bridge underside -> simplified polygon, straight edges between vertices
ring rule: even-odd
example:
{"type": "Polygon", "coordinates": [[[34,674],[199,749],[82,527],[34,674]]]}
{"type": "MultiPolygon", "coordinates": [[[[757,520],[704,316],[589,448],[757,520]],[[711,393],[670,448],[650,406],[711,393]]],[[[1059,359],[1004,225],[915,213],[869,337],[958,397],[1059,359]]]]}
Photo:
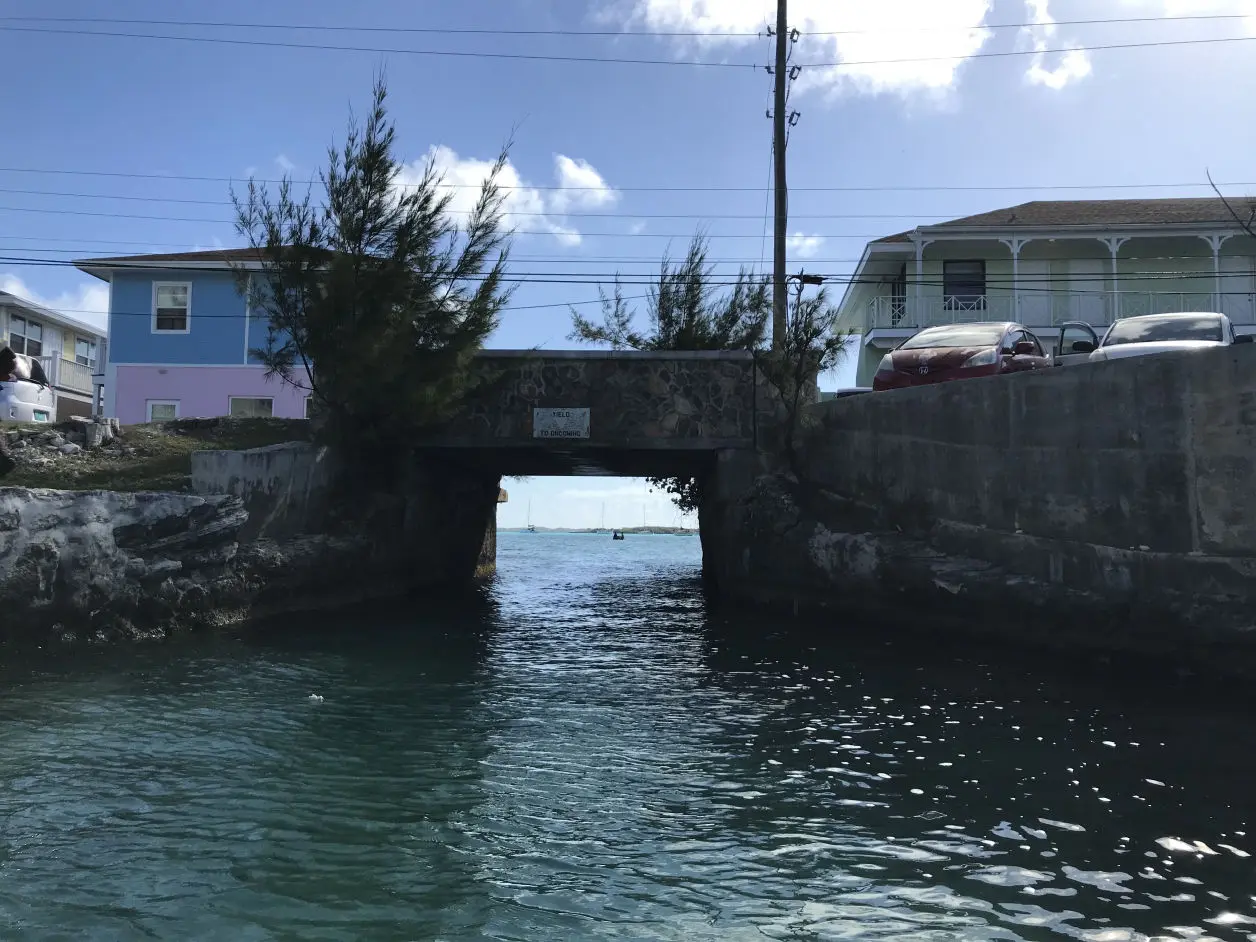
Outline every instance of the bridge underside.
{"type": "Polygon", "coordinates": [[[683,477],[700,476],[712,466],[718,449],[617,447],[589,445],[574,445],[567,447],[547,442],[534,447],[514,445],[501,447],[458,447],[425,449],[424,453],[450,463],[506,476],[574,476],[683,477]]]}

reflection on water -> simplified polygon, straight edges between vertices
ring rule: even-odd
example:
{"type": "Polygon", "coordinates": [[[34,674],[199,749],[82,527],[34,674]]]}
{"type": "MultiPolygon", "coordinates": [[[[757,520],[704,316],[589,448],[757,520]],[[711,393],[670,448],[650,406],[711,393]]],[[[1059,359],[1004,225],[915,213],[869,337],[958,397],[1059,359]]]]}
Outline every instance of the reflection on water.
{"type": "Polygon", "coordinates": [[[829,624],[825,636],[785,634],[770,616],[707,611],[698,582],[698,542],[691,538],[503,534],[499,578],[486,595],[391,616],[359,612],[249,640],[95,652],[0,668],[0,939],[865,939],[1256,939],[1256,841],[1250,838],[1256,735],[1246,709],[1130,681],[1111,691],[1094,675],[1017,653],[985,654],[903,635],[889,643],[868,626],[829,624]]]}

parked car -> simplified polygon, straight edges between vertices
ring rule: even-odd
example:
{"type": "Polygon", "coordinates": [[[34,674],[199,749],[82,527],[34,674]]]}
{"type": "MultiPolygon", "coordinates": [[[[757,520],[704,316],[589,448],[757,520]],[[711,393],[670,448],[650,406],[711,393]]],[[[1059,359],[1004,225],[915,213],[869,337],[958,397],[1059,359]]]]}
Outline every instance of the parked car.
{"type": "Polygon", "coordinates": [[[1186,312],[1137,316],[1118,320],[1109,328],[1101,341],[1089,325],[1079,322],[1072,322],[1061,327],[1059,350],[1063,355],[1057,360],[1094,362],[1137,356],[1205,349],[1253,342],[1253,335],[1237,335],[1228,317],[1216,312],[1186,312]],[[1068,334],[1078,338],[1069,342],[1068,334]]]}
{"type": "Polygon", "coordinates": [[[0,421],[45,423],[53,421],[56,411],[55,396],[38,361],[4,348],[0,350],[0,421]]]}
{"type": "Polygon", "coordinates": [[[883,357],[873,380],[873,389],[878,391],[1045,368],[1053,365],[1036,336],[1021,324],[999,322],[958,324],[925,328],[883,357]]]}

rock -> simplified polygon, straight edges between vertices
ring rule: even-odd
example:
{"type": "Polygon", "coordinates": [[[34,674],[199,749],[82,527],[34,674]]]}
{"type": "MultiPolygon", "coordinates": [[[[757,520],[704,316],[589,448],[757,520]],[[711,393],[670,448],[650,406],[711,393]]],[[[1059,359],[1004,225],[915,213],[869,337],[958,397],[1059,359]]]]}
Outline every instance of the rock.
{"type": "Polygon", "coordinates": [[[82,452],[82,447],[76,444],[67,442],[63,442],[57,449],[61,454],[68,456],[78,454],[82,452]]]}
{"type": "Polygon", "coordinates": [[[167,494],[83,493],[9,488],[0,490],[0,519],[5,525],[0,543],[0,611],[5,612],[0,639],[57,636],[54,627],[84,637],[132,637],[199,625],[219,617],[215,609],[237,603],[241,587],[239,577],[225,569],[221,561],[229,555],[206,552],[233,546],[248,516],[238,498],[167,494]]]}

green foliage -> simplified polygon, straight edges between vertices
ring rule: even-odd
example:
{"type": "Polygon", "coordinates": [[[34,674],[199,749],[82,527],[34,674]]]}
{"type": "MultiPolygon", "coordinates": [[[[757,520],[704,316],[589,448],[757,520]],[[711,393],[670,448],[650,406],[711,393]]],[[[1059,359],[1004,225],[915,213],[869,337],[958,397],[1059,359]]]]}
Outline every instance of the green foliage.
{"type": "Polygon", "coordinates": [[[778,392],[784,412],[784,446],[787,458],[797,471],[796,438],[804,417],[804,406],[816,398],[818,377],[834,369],[849,351],[853,333],[838,329],[839,308],[828,300],[827,290],[823,288],[810,298],[803,297],[801,287],[789,310],[786,334],[779,348],[759,356],[759,369],[778,392]]]}
{"type": "Polygon", "coordinates": [[[325,432],[342,445],[389,448],[450,417],[472,383],[471,359],[495,326],[511,292],[503,285],[510,235],[502,226],[503,193],[497,182],[508,157],[503,149],[463,226],[450,219],[453,190],[445,190],[431,162],[416,185],[401,186],[402,163],[394,156],[395,129],[386,111],[387,92],[383,79],[376,81],[371,111],[362,123],[351,122],[343,149],[330,148],[327,168],[320,175],[321,199],[316,206],[308,191],[300,197],[286,176],[275,195],[252,179],[243,198],[232,192],[238,230],[258,252],[261,272],[238,266],[236,275],[254,310],[264,312],[268,325],[266,345],[255,352],[271,374],[310,392],[325,432]]]}
{"type": "Polygon", "coordinates": [[[628,303],[618,276],[612,294],[601,293],[603,322],[597,325],[572,309],[573,329],[569,339],[582,342],[607,344],[616,349],[661,350],[757,349],[763,343],[772,308],[769,280],[743,269],[728,292],[714,281],[714,268],[708,261],[709,241],[700,233],[694,237],[684,260],[675,264],[667,255],[663,258],[657,283],[650,287],[647,306],[648,331],[643,333],[635,325],[638,313],[628,303]]]}
{"type": "MultiPolygon", "coordinates": [[[[637,313],[624,296],[623,287],[617,276],[612,294],[602,293],[602,323],[596,324],[572,308],[573,328],[570,339],[582,342],[607,344],[616,349],[657,350],[710,350],[733,349],[755,350],[762,346],[773,307],[769,280],[742,268],[730,290],[725,291],[714,280],[714,267],[708,262],[709,240],[700,232],[692,240],[684,260],[676,264],[664,255],[657,282],[649,290],[647,308],[648,331],[643,333],[636,327],[637,313]]],[[[649,478],[651,485],[670,494],[675,505],[683,512],[697,511],[701,495],[700,481],[690,478],[649,478]]]]}

